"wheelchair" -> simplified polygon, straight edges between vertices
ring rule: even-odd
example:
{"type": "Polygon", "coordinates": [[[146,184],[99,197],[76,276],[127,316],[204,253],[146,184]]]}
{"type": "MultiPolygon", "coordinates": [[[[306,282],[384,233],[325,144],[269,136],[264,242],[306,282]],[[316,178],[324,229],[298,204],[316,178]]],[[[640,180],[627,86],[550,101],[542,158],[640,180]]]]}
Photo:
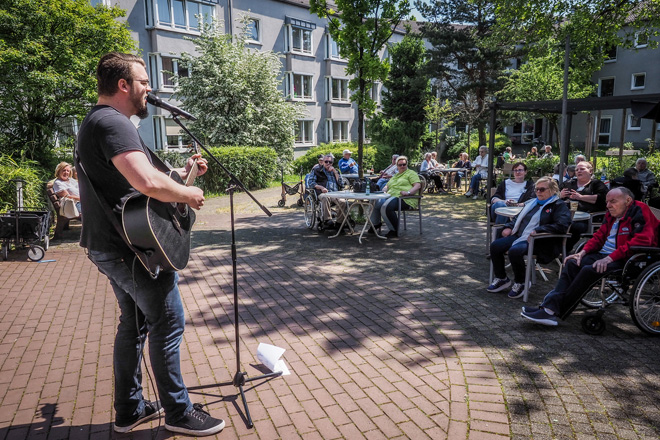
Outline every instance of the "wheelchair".
{"type": "MultiPolygon", "coordinates": [[[[305,224],[308,229],[314,229],[315,225],[318,232],[322,232],[327,229],[323,222],[321,204],[315,190],[306,188],[303,203],[305,224]]],[[[331,206],[331,215],[333,220],[335,219],[337,214],[335,208],[331,206]]]]}
{"type": "Polygon", "coordinates": [[[606,309],[613,305],[620,305],[627,306],[631,317],[635,325],[645,333],[656,336],[660,335],[660,248],[654,247],[632,247],[633,254],[624,265],[623,269],[610,272],[592,285],[580,300],[581,304],[590,309],[596,309],[595,313],[588,313],[581,320],[582,329],[587,333],[593,335],[602,334],[607,326],[603,317],[606,309]]]}

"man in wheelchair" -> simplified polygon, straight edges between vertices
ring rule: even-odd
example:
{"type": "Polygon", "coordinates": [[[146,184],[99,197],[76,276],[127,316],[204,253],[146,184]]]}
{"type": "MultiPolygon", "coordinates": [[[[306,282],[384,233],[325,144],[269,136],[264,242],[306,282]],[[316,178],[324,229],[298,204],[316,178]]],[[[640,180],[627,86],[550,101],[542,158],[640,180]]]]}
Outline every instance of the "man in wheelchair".
{"type": "Polygon", "coordinates": [[[623,268],[627,260],[632,255],[631,246],[653,246],[657,245],[656,229],[660,224],[648,206],[634,199],[632,193],[626,187],[619,187],[608,192],[606,197],[607,211],[602,226],[578,253],[567,256],[559,279],[553,290],[548,293],[539,307],[523,307],[521,316],[536,323],[551,326],[558,326],[559,318],[566,319],[591,287],[595,283],[609,272],[623,268]]]}
{"type": "MultiPolygon", "coordinates": [[[[324,156],[323,161],[323,167],[314,168],[309,179],[309,188],[315,190],[317,195],[328,192],[340,190],[340,176],[337,170],[333,166],[333,161],[334,157],[330,154],[324,156]]],[[[325,197],[320,199],[322,218],[325,227],[332,228],[342,223],[344,216],[344,204],[338,198],[332,197],[325,197]],[[336,223],[332,221],[331,205],[335,206],[337,214],[336,223]]]]}

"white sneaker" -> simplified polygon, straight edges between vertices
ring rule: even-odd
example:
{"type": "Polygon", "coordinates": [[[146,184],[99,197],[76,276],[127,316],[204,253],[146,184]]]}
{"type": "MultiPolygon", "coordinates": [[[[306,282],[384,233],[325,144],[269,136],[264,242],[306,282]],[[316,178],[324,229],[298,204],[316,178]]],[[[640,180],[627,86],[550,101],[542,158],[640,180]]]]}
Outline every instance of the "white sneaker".
{"type": "Polygon", "coordinates": [[[478,195],[474,195],[472,198],[473,200],[477,200],[478,199],[478,195]]]}
{"type": "Polygon", "coordinates": [[[469,191],[465,193],[465,197],[471,197],[473,194],[471,190],[469,190],[469,191]]]}

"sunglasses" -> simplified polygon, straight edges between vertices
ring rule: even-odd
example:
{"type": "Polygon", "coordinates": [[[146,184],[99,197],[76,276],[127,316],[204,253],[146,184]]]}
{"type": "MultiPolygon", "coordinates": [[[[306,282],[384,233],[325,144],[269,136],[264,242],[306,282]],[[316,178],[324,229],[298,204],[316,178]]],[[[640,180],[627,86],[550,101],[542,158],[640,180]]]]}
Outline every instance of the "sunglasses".
{"type": "Polygon", "coordinates": [[[535,191],[538,193],[542,193],[548,190],[549,190],[549,188],[541,187],[537,188],[535,188],[535,191]]]}
{"type": "Polygon", "coordinates": [[[400,163],[396,165],[400,167],[407,166],[407,163],[400,163]]]}
{"type": "Polygon", "coordinates": [[[330,164],[333,162],[331,161],[324,161],[325,164],[330,164]]]}

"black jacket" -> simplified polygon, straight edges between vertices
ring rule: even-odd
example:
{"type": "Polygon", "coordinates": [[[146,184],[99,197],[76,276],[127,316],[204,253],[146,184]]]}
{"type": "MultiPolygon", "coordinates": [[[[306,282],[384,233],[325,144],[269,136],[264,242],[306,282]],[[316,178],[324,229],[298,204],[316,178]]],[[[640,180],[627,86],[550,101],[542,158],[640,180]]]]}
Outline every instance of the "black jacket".
{"type": "MultiPolygon", "coordinates": [[[[606,195],[609,190],[605,184],[599,180],[593,179],[584,187],[583,191],[578,191],[581,195],[598,195],[596,203],[588,203],[580,201],[578,205],[578,210],[584,212],[598,212],[606,210],[606,195]]],[[[562,189],[566,188],[577,191],[578,185],[576,177],[564,183],[561,188],[562,189]]]]}

